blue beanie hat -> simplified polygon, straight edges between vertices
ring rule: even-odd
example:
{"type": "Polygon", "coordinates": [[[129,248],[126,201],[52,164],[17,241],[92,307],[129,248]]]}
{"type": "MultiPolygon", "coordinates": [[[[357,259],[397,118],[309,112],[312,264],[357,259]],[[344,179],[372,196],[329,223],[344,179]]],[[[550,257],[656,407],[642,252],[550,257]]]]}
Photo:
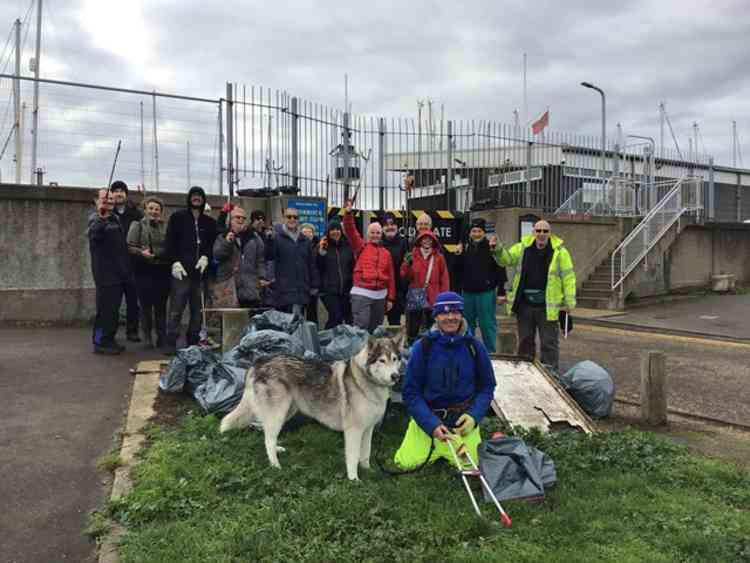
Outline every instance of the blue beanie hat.
{"type": "Polygon", "coordinates": [[[461,295],[457,294],[458,293],[447,291],[449,292],[443,292],[438,295],[433,306],[433,316],[453,311],[458,311],[463,312],[464,308],[464,300],[461,295]]]}

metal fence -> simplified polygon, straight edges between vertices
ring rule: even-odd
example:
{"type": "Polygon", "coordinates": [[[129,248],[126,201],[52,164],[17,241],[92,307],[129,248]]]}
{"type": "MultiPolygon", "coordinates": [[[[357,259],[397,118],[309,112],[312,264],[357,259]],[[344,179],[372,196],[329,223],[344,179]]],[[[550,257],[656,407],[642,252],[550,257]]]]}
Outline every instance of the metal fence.
{"type": "MultiPolygon", "coordinates": [[[[529,128],[488,120],[454,120],[356,115],[292,95],[289,91],[229,83],[215,99],[40,79],[39,132],[30,132],[33,79],[0,74],[0,117],[0,180],[4,182],[38,183],[41,168],[44,184],[99,186],[106,181],[118,139],[123,143],[116,176],[148,190],[179,191],[198,183],[214,194],[294,192],[327,198],[329,206],[341,206],[346,196],[356,194],[358,206],[365,209],[405,209],[408,195],[413,206],[432,201],[432,207],[462,211],[484,200],[554,211],[580,187],[602,185],[615,175],[627,176],[634,182],[645,182],[654,167],[642,143],[630,143],[626,137],[605,141],[606,157],[602,159],[600,138],[547,130],[534,136],[529,128]],[[37,166],[30,165],[35,136],[38,149],[37,166]],[[16,82],[21,104],[18,113],[14,109],[16,82]]],[[[710,157],[693,153],[688,159],[665,150],[658,174],[662,179],[682,176],[686,165],[705,166],[710,157]]]]}

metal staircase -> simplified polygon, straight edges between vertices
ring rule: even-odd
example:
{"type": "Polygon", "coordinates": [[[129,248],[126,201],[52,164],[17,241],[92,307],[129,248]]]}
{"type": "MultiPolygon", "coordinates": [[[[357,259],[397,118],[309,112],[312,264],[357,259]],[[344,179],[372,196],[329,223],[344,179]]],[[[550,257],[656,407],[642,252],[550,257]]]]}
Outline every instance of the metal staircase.
{"type": "Polygon", "coordinates": [[[681,229],[680,219],[691,212],[697,214],[703,209],[702,194],[703,182],[701,178],[684,176],[679,179],[669,191],[628,235],[613,252],[610,261],[610,287],[612,291],[618,290],[621,298],[624,296],[626,279],[640,263],[648,260],[649,253],[676,224],[676,235],[681,229]]]}

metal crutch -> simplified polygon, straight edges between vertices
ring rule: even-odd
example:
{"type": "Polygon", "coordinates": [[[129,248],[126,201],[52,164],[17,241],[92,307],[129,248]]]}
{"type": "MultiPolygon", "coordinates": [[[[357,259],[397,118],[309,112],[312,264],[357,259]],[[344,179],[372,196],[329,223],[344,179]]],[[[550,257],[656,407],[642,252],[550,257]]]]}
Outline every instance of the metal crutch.
{"type": "Polygon", "coordinates": [[[500,514],[500,518],[501,524],[505,527],[511,527],[512,520],[502,507],[494,493],[482,474],[477,465],[466,448],[463,453],[467,458],[474,470],[468,471],[461,469],[461,464],[451,441],[449,439],[448,444],[460,472],[466,488],[469,493],[472,503],[478,515],[481,516],[481,513],[476,502],[473,492],[468,484],[467,475],[478,476],[481,483],[492,499],[500,514]]]}

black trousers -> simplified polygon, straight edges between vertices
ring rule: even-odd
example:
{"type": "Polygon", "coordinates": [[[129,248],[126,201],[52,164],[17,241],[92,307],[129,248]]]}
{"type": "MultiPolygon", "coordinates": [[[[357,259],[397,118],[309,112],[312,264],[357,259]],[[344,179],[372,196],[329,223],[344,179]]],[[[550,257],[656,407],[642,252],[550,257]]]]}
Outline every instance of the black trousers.
{"type": "Polygon", "coordinates": [[[353,321],[352,320],[351,300],[349,295],[344,295],[324,294],[321,298],[328,313],[328,320],[324,329],[329,329],[344,323],[351,325],[353,321]]]}
{"type": "Polygon", "coordinates": [[[401,326],[401,318],[405,310],[406,292],[399,292],[395,301],[391,309],[387,314],[388,324],[392,325],[401,326]]]}
{"type": "Polygon", "coordinates": [[[128,335],[137,335],[139,327],[139,305],[137,285],[135,279],[132,279],[124,285],[124,291],[126,306],[126,330],[128,335]]]}
{"type": "Polygon", "coordinates": [[[559,368],[559,326],[557,321],[548,321],[546,317],[546,306],[532,306],[525,303],[520,303],[517,310],[518,332],[519,344],[518,355],[523,357],[534,358],[536,354],[536,333],[539,333],[541,352],[541,362],[552,367],[556,372],[559,368]]]}
{"type": "Polygon", "coordinates": [[[185,308],[189,303],[189,321],[187,335],[187,346],[199,343],[199,334],[201,326],[201,300],[202,282],[200,278],[187,277],[180,280],[172,278],[171,284],[168,325],[167,329],[167,345],[176,345],[177,341],[183,312],[185,308]]]}
{"type": "Polygon", "coordinates": [[[306,309],[306,320],[311,322],[318,323],[318,296],[317,295],[313,296],[310,296],[310,301],[306,309]]]}
{"type": "Polygon", "coordinates": [[[93,329],[92,340],[95,345],[109,347],[113,346],[115,342],[115,336],[118,328],[120,304],[125,290],[125,282],[117,285],[96,287],[96,316],[93,329]]]}
{"type": "Polygon", "coordinates": [[[412,312],[407,312],[407,335],[410,342],[416,339],[422,331],[429,329],[431,322],[431,309],[423,309],[423,310],[412,312]]]}
{"type": "Polygon", "coordinates": [[[141,316],[141,326],[144,338],[147,342],[151,341],[153,330],[157,337],[157,346],[162,346],[166,341],[166,326],[167,302],[170,292],[170,273],[166,271],[160,274],[156,273],[145,273],[137,275],[136,280],[141,316]]]}

